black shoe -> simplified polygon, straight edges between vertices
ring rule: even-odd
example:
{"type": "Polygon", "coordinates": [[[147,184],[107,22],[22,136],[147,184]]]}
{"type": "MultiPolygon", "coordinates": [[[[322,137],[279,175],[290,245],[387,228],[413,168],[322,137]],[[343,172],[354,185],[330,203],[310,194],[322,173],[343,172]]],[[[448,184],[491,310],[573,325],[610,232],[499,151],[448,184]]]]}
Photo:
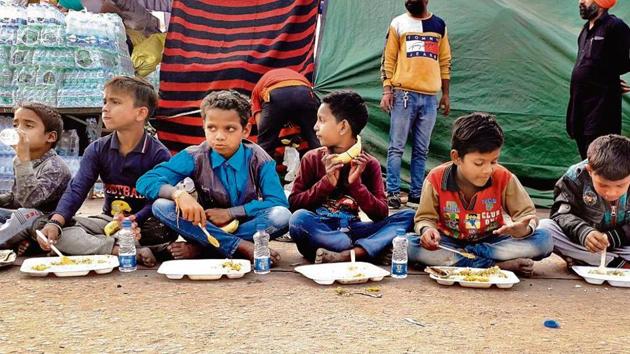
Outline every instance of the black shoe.
{"type": "Polygon", "coordinates": [[[387,196],[387,199],[388,207],[394,209],[398,209],[402,206],[401,205],[400,193],[392,193],[387,196]]]}

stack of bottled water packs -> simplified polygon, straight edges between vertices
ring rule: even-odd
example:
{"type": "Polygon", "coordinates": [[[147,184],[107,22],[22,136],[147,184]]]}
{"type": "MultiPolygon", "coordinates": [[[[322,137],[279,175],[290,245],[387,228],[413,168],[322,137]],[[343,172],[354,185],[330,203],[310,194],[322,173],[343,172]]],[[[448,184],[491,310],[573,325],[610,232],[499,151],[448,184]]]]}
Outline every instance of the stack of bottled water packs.
{"type": "Polygon", "coordinates": [[[0,3],[0,106],[11,106],[21,101],[36,101],[61,108],[74,107],[99,107],[102,103],[102,91],[104,83],[114,75],[133,75],[133,68],[125,41],[125,30],[121,18],[114,14],[99,14],[71,11],[65,16],[56,8],[48,4],[34,4],[24,7],[0,3]]]}

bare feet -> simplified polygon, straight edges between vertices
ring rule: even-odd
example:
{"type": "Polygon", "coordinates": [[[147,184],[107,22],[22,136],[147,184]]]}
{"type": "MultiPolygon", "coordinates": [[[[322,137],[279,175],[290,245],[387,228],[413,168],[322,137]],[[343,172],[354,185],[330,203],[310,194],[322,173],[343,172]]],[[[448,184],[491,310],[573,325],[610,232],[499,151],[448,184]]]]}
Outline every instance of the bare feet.
{"type": "MultiPolygon", "coordinates": [[[[252,261],[254,260],[254,245],[251,241],[241,240],[237,248],[236,252],[242,256],[252,261]]],[[[280,260],[280,254],[276,251],[270,248],[270,257],[271,265],[274,266],[278,264],[280,260]]]]}
{"type": "Polygon", "coordinates": [[[27,250],[30,246],[30,241],[28,240],[22,240],[18,245],[17,252],[17,256],[23,256],[26,252],[27,250]]]}
{"type": "Polygon", "coordinates": [[[317,249],[314,261],[315,264],[328,263],[342,262],[350,260],[350,251],[348,250],[340,252],[336,252],[327,250],[323,248],[317,249]]]}
{"type": "Polygon", "coordinates": [[[174,259],[192,259],[199,258],[202,253],[202,247],[198,245],[186,242],[175,242],[166,247],[171,254],[174,259]]]}
{"type": "Polygon", "coordinates": [[[496,264],[500,268],[504,270],[508,270],[520,275],[527,277],[531,277],[533,274],[533,266],[534,264],[533,260],[524,258],[519,258],[517,259],[500,262],[496,264]]]}
{"type": "Polygon", "coordinates": [[[150,268],[155,266],[157,262],[155,257],[150,249],[146,247],[142,247],[137,249],[136,260],[137,258],[138,263],[150,268]]]}

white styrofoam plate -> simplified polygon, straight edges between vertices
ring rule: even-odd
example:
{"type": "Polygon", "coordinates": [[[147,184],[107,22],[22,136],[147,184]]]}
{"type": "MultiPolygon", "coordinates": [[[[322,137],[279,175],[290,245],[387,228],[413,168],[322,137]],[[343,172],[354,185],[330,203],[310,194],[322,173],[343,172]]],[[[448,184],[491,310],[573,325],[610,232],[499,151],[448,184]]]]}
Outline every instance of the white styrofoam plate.
{"type": "Polygon", "coordinates": [[[379,281],[391,273],[375,265],[365,262],[341,262],[337,263],[315,264],[296,267],[295,271],[299,273],[321,285],[331,285],[336,281],[342,284],[351,284],[364,283],[370,280],[375,281],[379,281]]]}
{"type": "Polygon", "coordinates": [[[16,253],[12,250],[0,250],[0,267],[3,267],[11,265],[14,263],[17,257],[16,253]]]}
{"type": "Polygon", "coordinates": [[[606,280],[611,286],[620,287],[630,287],[630,270],[624,269],[608,268],[604,268],[608,271],[621,271],[625,274],[622,276],[603,274],[598,274],[590,273],[591,271],[599,269],[599,267],[585,266],[573,266],[572,268],[579,276],[583,277],[585,281],[591,284],[602,285],[606,280]]]}
{"type": "Polygon", "coordinates": [[[29,275],[45,277],[50,273],[52,273],[59,277],[65,277],[82,276],[87,275],[91,270],[98,274],[104,274],[112,272],[114,268],[119,267],[118,257],[113,255],[91,255],[87,256],[66,256],[69,258],[76,261],[87,259],[91,260],[91,264],[57,265],[51,263],[59,263],[60,257],[42,257],[26,259],[21,266],[20,271],[29,275]],[[50,267],[43,270],[37,270],[32,268],[39,265],[44,265],[50,267]]]}
{"type": "Polygon", "coordinates": [[[249,260],[239,259],[192,259],[190,260],[173,260],[164,262],[158,269],[158,273],[166,275],[170,279],[181,279],[186,276],[192,280],[215,280],[219,279],[224,275],[231,279],[236,278],[241,278],[247,273],[251,271],[251,264],[249,260]],[[240,270],[232,269],[223,265],[227,262],[232,262],[240,265],[240,270]]]}
{"type": "MultiPolygon", "coordinates": [[[[435,279],[438,284],[451,286],[450,285],[457,283],[463,287],[478,288],[490,288],[493,284],[499,288],[510,288],[515,284],[520,282],[519,278],[511,271],[501,270],[501,272],[507,276],[506,278],[494,276],[490,276],[488,282],[472,281],[465,281],[464,276],[454,275],[450,276],[447,278],[440,277],[434,274],[429,274],[431,279],[435,279]]],[[[483,270],[483,268],[448,267],[441,267],[432,267],[434,268],[438,268],[449,272],[468,269],[478,271],[483,270]]]]}

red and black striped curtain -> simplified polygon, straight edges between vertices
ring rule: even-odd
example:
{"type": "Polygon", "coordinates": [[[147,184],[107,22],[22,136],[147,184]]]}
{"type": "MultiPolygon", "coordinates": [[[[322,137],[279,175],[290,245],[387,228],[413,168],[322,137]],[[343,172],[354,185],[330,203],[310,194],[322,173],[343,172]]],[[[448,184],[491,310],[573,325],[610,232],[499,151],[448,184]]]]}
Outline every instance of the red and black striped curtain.
{"type": "Polygon", "coordinates": [[[167,36],[160,75],[160,101],[156,125],[160,140],[173,152],[203,141],[202,119],[198,113],[169,118],[186,112],[197,110],[202,99],[208,92],[216,90],[233,89],[249,95],[259,78],[271,68],[290,68],[302,73],[311,80],[314,68],[313,56],[318,8],[318,0],[173,0],[172,15],[167,36]]]}

